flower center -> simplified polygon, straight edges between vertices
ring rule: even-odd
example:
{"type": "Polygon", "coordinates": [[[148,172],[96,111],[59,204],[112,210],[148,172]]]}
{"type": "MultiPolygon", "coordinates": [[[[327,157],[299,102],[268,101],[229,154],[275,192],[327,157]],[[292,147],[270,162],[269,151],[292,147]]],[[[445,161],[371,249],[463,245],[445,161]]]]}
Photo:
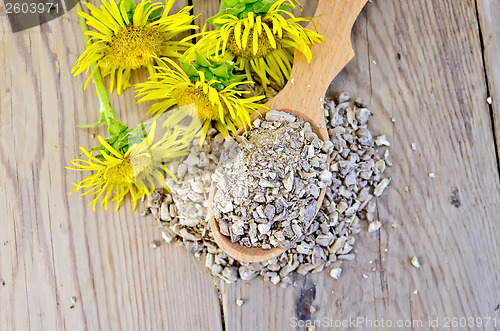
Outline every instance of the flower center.
{"type": "Polygon", "coordinates": [[[126,157],[121,163],[111,167],[107,168],[104,174],[104,178],[111,184],[119,184],[134,183],[134,173],[132,169],[131,161],[129,157],[126,157]]]}
{"type": "Polygon", "coordinates": [[[149,63],[160,54],[161,48],[164,40],[159,30],[155,27],[145,27],[139,28],[131,26],[119,32],[112,37],[112,40],[109,44],[103,60],[116,67],[135,69],[149,63]]]}
{"type": "MultiPolygon", "coordinates": [[[[249,36],[248,36],[246,44],[243,44],[243,40],[241,40],[242,49],[240,48],[236,42],[234,31],[231,31],[229,35],[227,45],[227,49],[239,57],[243,57],[249,59],[264,57],[275,50],[272,46],[265,32],[261,31],[257,38],[257,51],[254,55],[253,48],[253,34],[258,32],[254,28],[250,28],[249,36]]],[[[281,38],[277,35],[273,35],[275,39],[277,48],[281,48],[280,47],[281,38]]],[[[268,25],[272,32],[272,26],[268,23],[263,23],[268,25]]]]}
{"type": "MultiPolygon", "coordinates": [[[[218,106],[211,103],[208,95],[203,92],[202,88],[198,88],[193,85],[189,85],[181,88],[174,89],[173,96],[176,100],[179,107],[181,107],[193,104],[196,106],[200,119],[205,120],[216,120],[220,118],[218,106]]],[[[226,115],[227,111],[224,107],[224,115],[226,115]]]]}

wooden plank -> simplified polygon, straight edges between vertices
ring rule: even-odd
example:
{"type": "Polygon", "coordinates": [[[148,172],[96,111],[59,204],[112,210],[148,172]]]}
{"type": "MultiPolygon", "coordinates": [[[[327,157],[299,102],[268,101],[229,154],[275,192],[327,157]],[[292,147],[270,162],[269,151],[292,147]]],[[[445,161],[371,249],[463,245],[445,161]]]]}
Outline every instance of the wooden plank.
{"type": "Polygon", "coordinates": [[[478,0],[477,4],[481,35],[484,49],[483,49],[486,73],[489,87],[489,95],[492,99],[491,109],[493,124],[495,132],[497,155],[500,148],[500,60],[500,25],[497,23],[500,16],[500,8],[495,0],[478,0]]]}
{"type": "MultiPolygon", "coordinates": [[[[220,286],[226,330],[257,329],[289,330],[291,318],[344,320],[353,317],[392,320],[424,320],[449,316],[487,316],[499,318],[499,246],[495,236],[500,206],[498,173],[496,164],[477,20],[474,1],[405,1],[387,0],[368,4],[355,26],[353,41],[357,56],[333,82],[332,91],[346,90],[367,100],[375,114],[370,124],[375,132],[386,133],[390,140],[394,166],[390,171],[392,183],[385,196],[379,199],[379,215],[384,225],[380,234],[362,234],[357,237],[355,262],[345,264],[342,278],[335,282],[324,273],[295,279],[299,287],[286,289],[258,280],[220,286]],[[418,256],[422,264],[420,269],[413,268],[408,261],[413,256],[418,256]],[[236,298],[245,300],[241,308],[235,304],[236,298]],[[410,151],[411,142],[416,142],[417,152],[410,151]],[[392,230],[391,223],[401,223],[401,227],[392,230]],[[430,171],[438,174],[433,180],[427,176],[430,171]]],[[[0,235],[0,325],[7,330],[112,329],[222,329],[219,301],[212,280],[182,247],[163,246],[155,251],[147,247],[150,239],[159,239],[159,233],[152,221],[131,213],[128,205],[118,213],[92,213],[79,195],[67,196],[72,182],[83,178],[63,168],[78,152],[76,146],[90,146],[96,142],[89,133],[104,133],[100,130],[76,130],[75,125],[96,120],[97,101],[93,88],[82,92],[84,77],[72,78],[69,72],[83,45],[74,12],[39,28],[12,35],[4,13],[0,17],[0,208],[4,213],[0,235]],[[71,297],[78,299],[72,309],[71,297]]],[[[498,35],[492,18],[488,29],[486,13],[494,13],[493,1],[479,1],[488,77],[496,77],[495,41],[498,35]]],[[[146,104],[133,105],[133,91],[129,89],[122,97],[113,96],[112,101],[121,119],[131,125],[145,119],[146,104]]],[[[496,84],[497,78],[489,78],[490,94],[498,101],[496,84]]]]}
{"type": "MultiPolygon", "coordinates": [[[[199,33],[204,25],[207,19],[213,16],[219,12],[220,2],[216,0],[192,0],[193,9],[193,13],[196,17],[195,22],[200,28],[199,33]]],[[[207,31],[213,30],[215,28],[211,24],[207,24],[206,27],[207,31]]]]}
{"type": "MultiPolygon", "coordinates": [[[[359,315],[371,318],[428,320],[448,316],[496,316],[494,310],[499,301],[498,292],[494,293],[500,282],[495,271],[498,267],[498,239],[489,233],[497,223],[498,204],[500,200],[498,174],[488,110],[485,100],[486,86],[483,72],[474,1],[408,2],[387,1],[368,5],[367,17],[368,57],[370,87],[362,86],[360,95],[370,101],[370,108],[376,112],[371,124],[374,131],[387,134],[391,143],[394,166],[390,171],[392,182],[385,198],[379,199],[379,215],[384,226],[378,237],[362,239],[361,245],[376,249],[376,272],[370,272],[368,265],[357,256],[356,277],[365,272],[369,277],[362,286],[363,297],[345,290],[349,278],[344,278],[337,284],[345,293],[341,300],[341,308],[330,309],[324,315],[359,315]],[[412,256],[417,256],[423,265],[421,269],[412,268],[409,261],[412,256]],[[362,300],[368,305],[363,312],[357,308],[362,300]],[[391,229],[391,223],[403,224],[398,229],[391,229]],[[414,153],[409,146],[415,142],[418,150],[414,153]],[[427,176],[431,171],[438,176],[432,179],[427,176]],[[409,194],[404,191],[404,186],[409,186],[409,194]],[[393,116],[397,120],[394,125],[390,120],[393,116]]],[[[357,246],[360,252],[365,247],[357,246]]]]}
{"type": "MultiPolygon", "coordinates": [[[[498,311],[500,278],[497,273],[500,254],[498,240],[493,233],[498,225],[497,215],[500,211],[499,176],[495,163],[494,144],[485,97],[486,89],[474,2],[470,1],[392,1],[369,3],[355,25],[353,43],[357,56],[333,82],[330,93],[346,90],[366,100],[375,114],[370,123],[373,132],[386,134],[390,141],[393,166],[389,172],[392,182],[386,194],[378,200],[378,211],[383,227],[380,233],[361,233],[356,240],[356,261],[344,264],[343,277],[336,282],[323,273],[297,279],[299,288],[284,290],[259,280],[250,282],[223,286],[226,328],[231,330],[262,329],[289,330],[293,318],[305,317],[317,322],[336,323],[359,317],[373,321],[413,321],[416,330],[421,320],[427,330],[429,319],[439,319],[441,330],[446,316],[499,317],[498,311]],[[420,270],[409,264],[412,256],[417,256],[422,264],[420,270]],[[240,298],[246,301],[240,309],[233,302],[240,298]],[[417,152],[410,149],[411,142],[416,143],[417,152]],[[429,172],[436,172],[436,178],[427,177],[429,172]],[[402,224],[399,228],[391,228],[392,223],[402,224]]],[[[495,329],[491,322],[487,329],[495,329]]],[[[358,329],[371,329],[362,325],[358,329]]]]}
{"type": "MultiPolygon", "coordinates": [[[[174,329],[181,325],[188,329],[221,330],[221,319],[217,292],[210,277],[204,273],[183,248],[166,246],[156,250],[148,248],[151,239],[162,239],[153,221],[131,213],[130,206],[125,206],[117,213],[93,212],[85,205],[90,200],[76,195],[68,196],[74,182],[82,179],[83,175],[64,169],[71,159],[78,156],[78,146],[90,147],[97,143],[90,133],[104,134],[104,129],[78,130],[75,125],[96,121],[98,103],[93,86],[83,92],[84,75],[74,78],[69,74],[76,58],[84,50],[83,40],[74,11],[43,26],[12,34],[2,6],[0,10],[0,102],[2,110],[0,114],[0,208],[4,214],[0,236],[0,325],[6,330],[119,329],[123,330],[174,329]]],[[[133,125],[146,118],[146,105],[135,106],[133,89],[129,89],[120,98],[113,94],[112,101],[118,115],[124,122],[133,125]]]]}

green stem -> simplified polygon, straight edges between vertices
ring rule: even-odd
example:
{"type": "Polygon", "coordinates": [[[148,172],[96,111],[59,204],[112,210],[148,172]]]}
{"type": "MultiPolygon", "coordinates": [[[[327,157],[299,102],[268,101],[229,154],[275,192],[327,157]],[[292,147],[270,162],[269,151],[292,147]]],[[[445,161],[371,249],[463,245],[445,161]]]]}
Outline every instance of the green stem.
{"type": "MultiPolygon", "coordinates": [[[[93,81],[96,88],[100,104],[100,120],[94,124],[98,125],[106,123],[108,126],[108,131],[110,135],[116,134],[121,132],[127,128],[125,125],[118,120],[111,104],[101,73],[100,69],[95,62],[91,67],[91,72],[93,72],[93,81]]],[[[89,30],[85,20],[82,16],[78,15],[79,22],[86,46],[87,47],[90,41],[90,37],[85,32],[89,30]]],[[[76,5],[77,11],[84,11],[79,0],[76,5]]],[[[81,127],[90,127],[95,125],[93,124],[81,127]]]]}
{"type": "Polygon", "coordinates": [[[94,75],[93,77],[100,103],[100,111],[102,115],[106,118],[111,118],[117,120],[116,115],[112,107],[102,76],[99,68],[95,68],[96,64],[92,64],[92,70],[94,70],[94,75]]]}

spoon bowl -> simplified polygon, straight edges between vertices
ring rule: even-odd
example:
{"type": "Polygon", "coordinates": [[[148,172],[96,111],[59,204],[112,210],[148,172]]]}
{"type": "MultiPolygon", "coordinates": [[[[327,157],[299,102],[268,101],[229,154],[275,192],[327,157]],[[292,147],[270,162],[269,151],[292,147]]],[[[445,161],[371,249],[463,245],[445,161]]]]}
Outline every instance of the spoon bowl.
{"type": "MultiPolygon", "coordinates": [[[[323,107],[323,99],[327,89],[331,82],[335,77],[354,56],[350,40],[351,31],[356,18],[368,0],[320,0],[317,7],[315,23],[320,34],[324,36],[323,43],[312,46],[312,61],[308,63],[305,56],[296,50],[294,56],[294,62],[290,78],[284,88],[270,101],[266,104],[266,108],[262,108],[252,116],[252,121],[266,114],[268,110],[280,110],[304,119],[310,123],[313,129],[320,139],[327,140],[328,136],[323,107]]],[[[215,184],[212,183],[209,197],[208,218],[215,241],[224,252],[235,259],[246,262],[261,262],[275,257],[284,252],[284,248],[279,247],[268,249],[264,249],[256,247],[247,247],[238,243],[232,243],[230,238],[222,234],[212,211],[213,202],[216,190],[215,184]]],[[[321,207],[326,191],[325,187],[320,192],[314,217],[321,207]]],[[[245,130],[244,126],[236,133],[241,135],[245,130]]],[[[329,164],[329,157],[326,164],[329,164]]]]}
{"type": "MultiPolygon", "coordinates": [[[[276,247],[269,249],[264,249],[257,247],[250,247],[244,246],[238,243],[233,243],[230,238],[222,234],[218,223],[212,211],[213,202],[217,188],[214,182],[212,182],[209,197],[208,219],[215,241],[224,252],[235,259],[246,262],[262,262],[275,257],[284,252],[285,249],[281,247],[276,247]]],[[[313,122],[307,114],[300,114],[292,110],[279,110],[301,118],[302,118],[311,124],[314,132],[321,138],[319,127],[313,125],[313,122]]],[[[317,204],[313,219],[319,211],[326,193],[326,187],[321,189],[317,200],[317,204]]],[[[236,134],[240,135],[245,132],[245,127],[241,127],[236,134]]],[[[328,156],[326,161],[327,165],[327,170],[329,170],[330,156],[328,156]]],[[[252,118],[252,122],[256,119],[261,117],[261,115],[256,116],[258,117],[252,118]]],[[[267,111],[264,111],[260,113],[264,116],[267,111]]],[[[301,238],[296,238],[297,240],[301,238]]]]}

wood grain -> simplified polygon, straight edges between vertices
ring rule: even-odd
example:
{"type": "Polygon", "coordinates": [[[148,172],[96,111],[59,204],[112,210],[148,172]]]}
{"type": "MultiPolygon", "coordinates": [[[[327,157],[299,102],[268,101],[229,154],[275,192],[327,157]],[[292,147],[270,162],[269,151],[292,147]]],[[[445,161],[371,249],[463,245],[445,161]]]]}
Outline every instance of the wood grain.
{"type": "Polygon", "coordinates": [[[317,9],[314,15],[318,19],[307,27],[312,29],[316,26],[319,32],[323,35],[324,39],[320,44],[313,45],[311,49],[312,59],[308,62],[306,57],[299,51],[295,49],[294,62],[289,81],[284,87],[267,105],[271,109],[279,109],[291,111],[292,114],[305,118],[318,129],[318,136],[323,140],[328,139],[328,135],[325,120],[324,113],[322,109],[323,99],[327,89],[333,79],[355,55],[351,45],[351,31],[360,11],[365,5],[368,0],[340,0],[334,1],[320,0],[317,5],[317,9]],[[331,20],[335,20],[338,24],[331,24],[331,20]]]}
{"type": "MultiPolygon", "coordinates": [[[[295,278],[298,287],[283,289],[262,280],[227,285],[218,282],[221,299],[212,279],[184,248],[164,245],[155,250],[149,248],[149,241],[160,237],[152,218],[143,218],[125,205],[118,213],[93,212],[84,204],[90,201],[76,195],[68,196],[73,182],[84,178],[64,168],[78,153],[77,146],[91,146],[97,142],[89,134],[104,131],[75,129],[75,125],[96,121],[98,103],[93,86],[83,91],[84,76],[73,78],[69,71],[84,47],[74,11],[38,28],[12,34],[2,3],[0,7],[0,207],[0,320],[1,330],[290,330],[290,318],[341,320],[359,316],[371,319],[420,320],[450,316],[495,316],[499,324],[500,253],[497,232],[500,209],[500,187],[492,120],[498,130],[499,79],[497,6],[495,0],[471,0],[414,1],[382,0],[368,4],[355,24],[352,39],[356,57],[334,81],[329,92],[346,90],[367,100],[374,113],[370,126],[375,133],[385,133],[391,142],[392,167],[389,172],[393,183],[378,201],[382,230],[378,233],[361,233],[356,240],[357,260],[344,264],[342,278],[336,282],[325,273],[295,278]],[[417,255],[423,267],[415,269],[408,260],[417,255]],[[486,101],[488,88],[494,101],[491,110],[486,101]],[[237,298],[245,300],[242,308],[236,305],[237,298]],[[411,151],[410,143],[416,143],[417,151],[411,151]],[[436,178],[428,178],[428,172],[436,172],[436,178]],[[392,229],[392,223],[402,224],[392,229]]],[[[120,118],[130,126],[146,118],[147,104],[135,105],[130,88],[119,98],[113,94],[112,102],[120,118]]],[[[201,21],[215,13],[219,4],[211,0],[193,0],[201,21]]],[[[316,0],[309,0],[304,7],[304,15],[313,15],[316,0]]],[[[134,79],[144,79],[140,73],[134,79]]]]}
{"type": "MultiPolygon", "coordinates": [[[[343,277],[336,282],[323,273],[297,279],[299,288],[284,290],[263,282],[241,283],[224,286],[225,300],[230,304],[225,311],[226,328],[232,330],[247,330],[246,325],[257,325],[264,329],[289,330],[291,318],[334,321],[360,317],[371,320],[427,320],[449,316],[487,316],[499,318],[498,308],[500,279],[496,271],[499,267],[499,243],[493,232],[498,223],[499,201],[499,183],[488,106],[483,102],[486,88],[474,1],[378,1],[368,5],[356,23],[353,34],[353,44],[357,56],[333,82],[330,92],[346,90],[365,99],[375,114],[371,121],[372,131],[386,134],[392,143],[391,150],[394,165],[389,172],[392,178],[391,187],[379,201],[379,216],[384,226],[379,234],[362,233],[357,239],[357,256],[354,262],[344,264],[343,277]],[[412,256],[417,256],[423,265],[419,270],[409,264],[412,256]],[[269,309],[268,301],[279,297],[279,309],[269,309]],[[247,302],[240,309],[233,304],[235,298],[241,298],[247,302]],[[417,151],[413,152],[410,147],[411,142],[416,142],[417,151]],[[438,175],[433,180],[427,176],[431,171],[438,175]],[[391,223],[403,224],[398,228],[392,229],[391,223]],[[397,120],[394,125],[390,119],[394,116],[397,120]]],[[[491,322],[487,329],[495,330],[491,322]]],[[[373,329],[361,326],[357,329],[373,329]]]]}
{"type": "MultiPolygon", "coordinates": [[[[207,19],[213,16],[218,13],[220,5],[219,6],[219,1],[207,0],[192,0],[194,15],[196,16],[195,23],[200,27],[200,31],[204,26],[207,19]]],[[[208,31],[213,30],[215,27],[210,24],[206,24],[206,30],[208,31]]]]}
{"type": "MultiPolygon", "coordinates": [[[[367,21],[368,61],[370,88],[363,93],[376,113],[371,123],[374,131],[388,134],[395,166],[391,170],[392,186],[385,199],[379,199],[379,215],[386,229],[367,246],[375,248],[378,241],[377,272],[369,274],[370,285],[363,287],[372,302],[370,311],[378,318],[382,317],[423,319],[448,316],[495,316],[495,307],[499,300],[498,293],[491,292],[500,282],[494,270],[498,269],[498,239],[490,233],[498,222],[499,181],[487,104],[483,102],[486,89],[477,24],[472,23],[476,16],[473,1],[445,1],[439,2],[411,1],[378,3],[367,10],[367,21]],[[418,271],[409,264],[411,256],[417,256],[423,265],[418,271]],[[484,296],[485,300],[478,300],[478,293],[491,293],[484,296]],[[398,229],[391,229],[391,223],[403,224],[398,229]],[[417,151],[411,151],[410,144],[416,143],[417,151]],[[433,179],[427,177],[432,171],[438,176],[433,179]],[[391,116],[396,119],[395,125],[390,122],[391,116]],[[404,186],[409,186],[409,194],[404,191],[404,186]]],[[[353,300],[351,304],[342,303],[344,313],[359,305],[353,300]]]]}
{"type": "MultiPolygon", "coordinates": [[[[166,330],[178,328],[220,330],[222,326],[217,291],[211,280],[184,249],[165,245],[155,250],[148,247],[151,239],[161,240],[157,227],[152,220],[131,213],[130,206],[123,206],[118,213],[93,212],[85,204],[90,201],[77,195],[68,196],[74,181],[81,180],[83,175],[64,169],[71,159],[78,156],[78,145],[89,147],[98,142],[89,135],[93,133],[105,134],[103,130],[79,130],[75,125],[96,121],[98,116],[98,101],[92,86],[83,92],[84,75],[74,78],[69,74],[76,58],[85,48],[74,11],[45,25],[12,35],[3,6],[0,10],[0,99],[1,103],[0,126],[0,207],[2,214],[0,238],[0,330],[166,330]],[[207,307],[214,307],[210,314],[206,314],[207,307]],[[178,287],[188,281],[189,287],[178,287]]],[[[130,126],[145,118],[146,105],[135,106],[133,92],[130,88],[122,97],[112,96],[112,102],[120,118],[130,126]]]]}
{"type": "Polygon", "coordinates": [[[498,166],[500,167],[499,153],[500,145],[500,56],[500,25],[497,20],[500,16],[500,7],[495,0],[481,0],[476,1],[479,20],[480,35],[483,49],[484,62],[488,85],[488,97],[492,98],[491,110],[493,126],[495,131],[497,158],[498,166]]]}

